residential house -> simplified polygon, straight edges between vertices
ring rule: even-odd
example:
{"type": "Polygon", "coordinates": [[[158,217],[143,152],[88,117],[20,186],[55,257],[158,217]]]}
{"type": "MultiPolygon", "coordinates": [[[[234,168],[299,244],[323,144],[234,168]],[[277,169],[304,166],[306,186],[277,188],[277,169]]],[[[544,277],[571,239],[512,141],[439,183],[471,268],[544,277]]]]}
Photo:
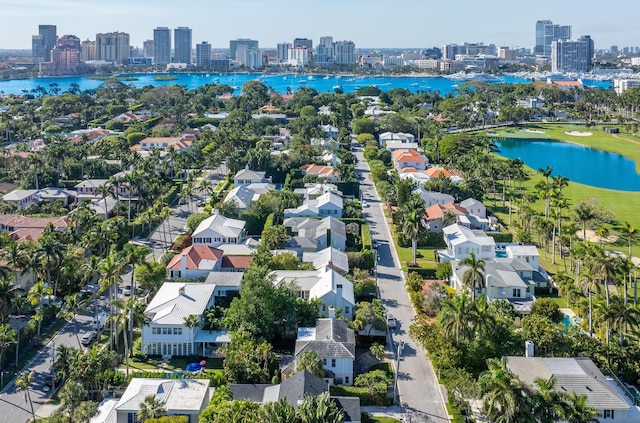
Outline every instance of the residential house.
{"type": "Polygon", "coordinates": [[[208,273],[207,277],[204,283],[206,284],[215,285],[214,297],[227,297],[236,294],[241,290],[244,273],[239,272],[233,273],[218,271],[213,271],[208,273]]]}
{"type": "Polygon", "coordinates": [[[104,196],[108,196],[108,193],[104,191],[109,184],[109,179],[88,179],[74,186],[76,190],[78,199],[86,199],[103,198],[104,196]]]}
{"type": "Polygon", "coordinates": [[[245,272],[253,260],[253,256],[239,255],[226,255],[222,257],[221,272],[245,272]]]}
{"type": "Polygon", "coordinates": [[[329,247],[317,252],[302,252],[302,263],[311,263],[315,269],[320,270],[328,267],[335,270],[345,276],[349,271],[348,257],[346,253],[335,248],[329,247]]]}
{"type": "Polygon", "coordinates": [[[401,173],[414,169],[417,171],[422,171],[426,170],[428,163],[428,159],[416,150],[411,149],[409,150],[397,150],[392,153],[392,161],[394,166],[400,174],[401,173]]]}
{"type": "Polygon", "coordinates": [[[144,313],[149,323],[143,326],[141,350],[144,355],[161,355],[165,357],[178,356],[185,356],[197,354],[215,358],[217,348],[223,344],[227,343],[231,340],[226,332],[210,331],[201,328],[202,316],[205,310],[215,305],[215,298],[216,286],[212,284],[197,283],[165,282],[148,305],[144,313]],[[185,326],[185,319],[191,316],[197,316],[199,325],[192,327],[185,326]]]}
{"type": "Polygon", "coordinates": [[[393,141],[387,141],[386,144],[386,149],[393,153],[394,152],[398,150],[408,150],[410,149],[417,150],[421,147],[420,146],[417,142],[410,142],[412,143],[395,140],[393,141]]]}
{"type": "Polygon", "coordinates": [[[338,132],[339,132],[338,128],[330,124],[325,124],[327,125],[320,125],[320,130],[324,138],[332,138],[337,139],[338,137],[338,132]]]}
{"type": "Polygon", "coordinates": [[[256,171],[250,170],[248,164],[244,169],[238,171],[234,177],[234,187],[238,187],[240,185],[248,185],[256,183],[271,183],[271,178],[266,176],[266,172],[256,171]]]}
{"type": "Polygon", "coordinates": [[[295,188],[293,192],[301,196],[305,199],[311,199],[316,198],[321,195],[327,192],[332,192],[339,196],[343,196],[343,192],[339,191],[336,185],[331,183],[306,183],[303,188],[295,188]]]}
{"type": "Polygon", "coordinates": [[[336,218],[341,218],[343,209],[343,201],[342,197],[332,192],[328,192],[316,198],[317,199],[305,200],[304,202],[300,207],[287,209],[284,210],[284,217],[314,217],[312,216],[323,217],[330,216],[336,218]]]}
{"type": "Polygon", "coordinates": [[[433,166],[424,171],[424,174],[428,177],[430,181],[438,180],[441,176],[447,178],[451,178],[453,175],[450,171],[444,168],[433,166]]]}
{"type": "Polygon", "coordinates": [[[323,219],[307,218],[300,217],[298,218],[287,218],[283,223],[285,227],[290,228],[291,232],[296,234],[300,237],[303,237],[314,241],[316,246],[316,251],[323,250],[329,246],[341,251],[345,251],[346,247],[346,224],[343,222],[333,217],[327,217],[323,219]]]}
{"type": "Polygon", "coordinates": [[[35,283],[38,280],[36,272],[34,269],[26,268],[28,269],[11,267],[10,263],[4,260],[0,261],[0,266],[11,271],[10,279],[14,284],[15,287],[19,290],[20,294],[26,294],[29,290],[35,283]]]}
{"type": "Polygon", "coordinates": [[[170,147],[177,153],[181,153],[188,150],[191,146],[193,141],[180,136],[175,137],[148,137],[142,140],[137,144],[131,147],[131,151],[150,151],[154,149],[162,151],[168,151],[170,147]]]}
{"type": "Polygon", "coordinates": [[[454,203],[454,197],[448,194],[434,191],[428,191],[423,188],[418,188],[413,192],[420,195],[423,200],[425,204],[425,207],[429,207],[435,204],[443,205],[447,203],[454,203]]]}
{"type": "Polygon", "coordinates": [[[404,143],[415,143],[416,141],[415,136],[409,133],[404,133],[400,132],[396,133],[390,132],[385,132],[378,135],[379,143],[380,147],[386,147],[387,142],[394,141],[398,141],[404,143]]]}
{"type": "Polygon", "coordinates": [[[104,129],[99,127],[97,128],[80,129],[72,131],[68,135],[68,140],[71,142],[86,142],[90,144],[94,143],[105,137],[115,134],[115,132],[110,130],[104,129]]]}
{"type": "Polygon", "coordinates": [[[223,251],[206,245],[191,245],[178,254],[173,257],[166,267],[169,279],[195,279],[205,277],[212,271],[217,271],[221,270],[223,251]]]}
{"type": "Polygon", "coordinates": [[[536,288],[545,288],[549,286],[550,281],[550,277],[544,269],[540,265],[539,260],[540,256],[537,247],[530,245],[507,245],[504,249],[507,258],[514,259],[518,259],[527,263],[533,270],[533,280],[536,288]]]}
{"type": "Polygon", "coordinates": [[[487,217],[486,208],[483,203],[477,200],[472,198],[464,199],[460,204],[460,206],[467,210],[468,214],[480,217],[485,218],[487,217]]]}
{"type": "Polygon", "coordinates": [[[523,357],[507,356],[505,359],[507,368],[513,373],[524,383],[536,390],[535,379],[540,378],[545,381],[555,378],[554,389],[559,392],[581,396],[586,396],[586,405],[594,408],[599,412],[598,420],[603,423],[635,423],[640,422],[640,408],[635,403],[635,399],[630,397],[629,390],[621,388],[619,383],[610,376],[604,375],[590,358],[582,357],[523,357]]]}
{"type": "MultiPolygon", "coordinates": [[[[229,384],[232,394],[234,400],[244,400],[264,404],[284,400],[296,409],[306,396],[317,396],[329,391],[329,384],[322,379],[310,373],[306,370],[302,370],[285,379],[279,385],[267,384],[229,384]]],[[[330,400],[334,402],[343,412],[345,423],[361,423],[360,399],[356,397],[341,397],[331,396],[330,400]]]]}
{"type": "Polygon", "coordinates": [[[439,258],[444,261],[461,260],[470,257],[470,253],[473,252],[477,260],[492,260],[496,258],[495,247],[495,239],[487,235],[483,231],[470,229],[458,224],[454,224],[443,228],[444,239],[448,249],[438,251],[439,258]]]}
{"type": "Polygon", "coordinates": [[[194,245],[205,245],[213,247],[217,247],[223,244],[237,244],[243,242],[246,235],[245,226],[246,222],[239,220],[227,218],[219,214],[215,213],[201,222],[192,235],[192,241],[194,245]]]}
{"type": "Polygon", "coordinates": [[[335,151],[339,150],[340,146],[339,142],[334,138],[330,137],[328,138],[311,138],[309,142],[311,146],[320,147],[324,151],[335,151]]]}
{"type": "Polygon", "coordinates": [[[312,164],[302,165],[301,170],[303,175],[311,175],[319,177],[329,181],[336,181],[340,179],[340,175],[339,171],[332,166],[318,165],[312,164]]]}
{"type": "Polygon", "coordinates": [[[301,271],[297,270],[293,271],[283,270],[274,271],[274,285],[292,282],[298,286],[300,297],[304,299],[318,299],[322,302],[319,312],[319,317],[328,317],[330,308],[337,309],[346,320],[353,320],[355,301],[352,282],[347,279],[337,271],[328,267],[318,270],[301,271]]]}
{"type": "Polygon", "coordinates": [[[105,220],[111,216],[113,209],[115,209],[119,201],[112,197],[107,196],[103,198],[94,198],[90,200],[88,206],[96,215],[105,220]]]}
{"type": "Polygon", "coordinates": [[[268,183],[252,183],[248,185],[239,185],[230,190],[223,201],[225,203],[232,201],[236,203],[239,209],[243,210],[248,208],[251,204],[251,203],[256,201],[263,195],[271,191],[275,190],[275,185],[268,183]]]}
{"type": "Polygon", "coordinates": [[[162,415],[171,416],[187,416],[187,423],[197,423],[201,412],[209,405],[213,389],[209,387],[209,381],[205,379],[160,379],[132,378],[124,393],[115,406],[102,421],[112,423],[130,423],[138,421],[137,415],[146,397],[152,395],[157,399],[163,402],[163,407],[166,411],[162,415]]]}
{"type": "Polygon", "coordinates": [[[295,347],[294,355],[297,359],[300,355],[310,351],[315,351],[323,362],[323,366],[327,374],[324,376],[332,378],[335,384],[351,386],[353,382],[353,367],[355,359],[355,332],[348,327],[347,321],[330,318],[317,318],[315,327],[309,328],[298,328],[298,332],[295,347]]]}
{"type": "Polygon", "coordinates": [[[445,203],[444,205],[434,204],[425,208],[425,213],[428,232],[441,232],[445,224],[449,225],[456,222],[460,216],[466,215],[466,210],[454,203],[445,203]],[[451,215],[452,221],[446,221],[447,215],[451,215]]]}
{"type": "Polygon", "coordinates": [[[4,231],[8,231],[10,236],[19,242],[35,242],[41,237],[46,227],[51,224],[55,230],[62,232],[68,227],[69,222],[67,217],[42,218],[36,217],[26,217],[21,215],[9,214],[0,214],[0,230],[4,231]]]}
{"type": "Polygon", "coordinates": [[[2,197],[4,201],[14,204],[20,208],[25,207],[31,204],[38,203],[41,201],[37,195],[39,190],[31,189],[17,189],[6,194],[2,197]]]}
{"type": "Polygon", "coordinates": [[[64,207],[68,207],[70,203],[72,203],[77,193],[76,191],[67,190],[62,188],[49,187],[39,190],[38,197],[43,201],[48,202],[52,204],[56,201],[60,201],[64,207]]]}

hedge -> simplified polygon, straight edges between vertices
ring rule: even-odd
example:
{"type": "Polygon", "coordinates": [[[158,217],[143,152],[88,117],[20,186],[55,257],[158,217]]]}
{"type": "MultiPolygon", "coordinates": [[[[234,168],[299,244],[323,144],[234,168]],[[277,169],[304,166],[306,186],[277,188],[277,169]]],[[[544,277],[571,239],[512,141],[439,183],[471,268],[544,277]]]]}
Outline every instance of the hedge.
{"type": "Polygon", "coordinates": [[[330,395],[335,396],[356,397],[360,398],[360,406],[387,406],[392,405],[393,399],[386,396],[386,392],[383,398],[382,396],[372,397],[369,393],[368,389],[363,387],[345,386],[340,386],[334,385],[330,387],[330,395]]]}
{"type": "Polygon", "coordinates": [[[350,223],[358,223],[359,225],[363,225],[367,224],[367,223],[366,219],[362,218],[340,218],[339,220],[343,222],[346,225],[350,223]]]}
{"type": "Polygon", "coordinates": [[[437,279],[436,274],[436,269],[432,269],[416,267],[411,267],[410,264],[412,263],[406,263],[407,265],[407,273],[412,272],[418,273],[423,279],[437,279]]]}
{"type": "Polygon", "coordinates": [[[359,198],[359,182],[336,181],[337,182],[333,182],[341,192],[345,195],[352,195],[356,198],[359,198]]]}
{"type": "Polygon", "coordinates": [[[495,239],[493,240],[498,243],[509,243],[513,242],[513,234],[508,232],[507,233],[503,233],[503,232],[498,233],[486,232],[488,233],[485,233],[495,239]]]}
{"type": "Polygon", "coordinates": [[[371,244],[372,242],[371,237],[370,228],[368,224],[363,224],[359,227],[361,228],[361,233],[362,251],[369,250],[373,249],[372,248],[371,244]]]}

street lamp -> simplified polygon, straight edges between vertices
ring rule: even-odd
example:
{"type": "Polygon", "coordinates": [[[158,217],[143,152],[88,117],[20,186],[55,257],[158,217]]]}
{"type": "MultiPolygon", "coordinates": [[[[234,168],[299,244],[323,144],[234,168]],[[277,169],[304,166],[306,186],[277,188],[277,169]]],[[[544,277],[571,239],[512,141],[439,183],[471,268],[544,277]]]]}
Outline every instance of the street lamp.
{"type": "Polygon", "coordinates": [[[401,357],[401,355],[405,345],[403,341],[399,342],[396,354],[396,362],[394,380],[394,389],[393,398],[394,404],[396,401],[397,387],[397,383],[399,371],[399,365],[401,357]]]}

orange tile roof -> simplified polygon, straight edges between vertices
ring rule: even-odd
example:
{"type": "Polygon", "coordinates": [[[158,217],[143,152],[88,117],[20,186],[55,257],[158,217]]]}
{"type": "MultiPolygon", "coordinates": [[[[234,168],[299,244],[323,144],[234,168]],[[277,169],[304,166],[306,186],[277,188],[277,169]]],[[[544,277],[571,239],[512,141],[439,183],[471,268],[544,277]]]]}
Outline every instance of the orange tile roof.
{"type": "Polygon", "coordinates": [[[467,211],[461,207],[453,203],[447,203],[443,205],[435,204],[426,208],[425,213],[428,221],[437,219],[442,218],[446,210],[451,210],[456,215],[466,215],[467,211]]]}
{"type": "Polygon", "coordinates": [[[563,86],[574,86],[578,87],[582,86],[582,83],[578,81],[552,81],[553,86],[554,85],[563,86]]]}
{"type": "Polygon", "coordinates": [[[424,171],[425,174],[431,178],[436,179],[442,174],[443,175],[448,178],[454,175],[449,171],[448,170],[443,168],[432,167],[424,171]]]}
{"type": "Polygon", "coordinates": [[[253,260],[254,256],[223,256],[222,261],[222,269],[247,269],[253,260]]]}
{"type": "Polygon", "coordinates": [[[301,169],[304,173],[313,175],[317,175],[321,177],[331,177],[337,174],[337,171],[332,166],[328,166],[311,164],[301,166],[301,169]]]}
{"type": "Polygon", "coordinates": [[[173,257],[167,266],[167,269],[181,269],[182,256],[186,256],[186,269],[197,270],[201,261],[204,260],[219,261],[222,257],[223,251],[216,248],[203,245],[193,245],[186,248],[179,254],[173,257]]]}
{"type": "Polygon", "coordinates": [[[397,150],[392,153],[393,158],[395,162],[424,162],[427,160],[423,157],[422,157],[418,151],[411,149],[407,150],[397,150]]]}
{"type": "Polygon", "coordinates": [[[417,173],[420,171],[414,167],[406,167],[401,170],[402,173],[417,173]]]}

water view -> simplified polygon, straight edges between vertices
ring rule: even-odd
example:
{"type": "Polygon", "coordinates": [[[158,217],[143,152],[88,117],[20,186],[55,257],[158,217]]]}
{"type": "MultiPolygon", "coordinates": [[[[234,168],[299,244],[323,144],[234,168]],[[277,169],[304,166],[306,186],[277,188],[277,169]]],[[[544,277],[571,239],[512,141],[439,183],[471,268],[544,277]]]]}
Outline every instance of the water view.
{"type": "Polygon", "coordinates": [[[636,171],[634,161],[618,154],[565,143],[546,140],[501,140],[496,142],[501,156],[513,159],[521,159],[528,166],[536,170],[550,166],[554,168],[553,175],[560,174],[574,182],[594,187],[624,191],[640,191],[640,176],[636,171]]]}
{"type": "MultiPolygon", "coordinates": [[[[259,80],[279,93],[285,93],[290,90],[294,91],[302,87],[309,87],[321,92],[334,92],[338,87],[346,93],[350,93],[367,86],[375,86],[384,91],[396,88],[404,88],[413,92],[424,91],[439,91],[442,96],[455,90],[466,81],[437,77],[413,76],[390,77],[380,76],[351,76],[295,74],[280,74],[274,75],[252,74],[221,74],[177,73],[174,80],[155,80],[156,74],[134,74],[121,76],[134,79],[122,82],[138,88],[151,85],[158,86],[179,84],[184,86],[188,89],[193,89],[209,83],[222,84],[236,87],[235,94],[239,93],[242,86],[246,81],[259,80]]],[[[73,84],[77,84],[81,90],[91,90],[99,87],[104,81],[83,77],[50,77],[7,80],[0,80],[0,92],[7,94],[23,94],[40,87],[49,90],[52,84],[57,84],[61,92],[68,90],[73,84]]],[[[532,80],[506,75],[488,77],[488,83],[530,83],[532,80]]],[[[583,81],[586,85],[607,88],[611,86],[611,82],[601,81],[583,81]]]]}

